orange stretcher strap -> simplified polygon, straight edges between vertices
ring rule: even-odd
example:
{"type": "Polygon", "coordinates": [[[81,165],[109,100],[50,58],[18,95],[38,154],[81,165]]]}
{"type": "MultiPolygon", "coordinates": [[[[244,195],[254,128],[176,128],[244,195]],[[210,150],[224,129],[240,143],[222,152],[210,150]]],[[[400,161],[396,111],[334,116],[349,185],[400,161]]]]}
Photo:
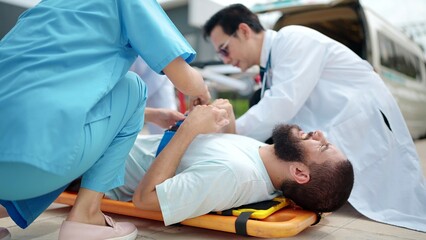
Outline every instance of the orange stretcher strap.
{"type": "MultiPolygon", "coordinates": [[[[277,238],[294,236],[308,227],[317,221],[317,215],[313,212],[298,209],[282,208],[269,216],[261,220],[253,219],[248,219],[246,226],[246,235],[251,236],[265,238],[277,238]]],[[[235,223],[237,219],[237,216],[226,216],[214,214],[206,214],[201,216],[185,220],[180,223],[183,225],[233,233],[236,233],[235,223]]],[[[160,221],[164,221],[161,212],[141,210],[135,207],[132,202],[125,202],[107,199],[102,199],[101,210],[107,212],[142,218],[160,221]]],[[[69,205],[74,205],[76,197],[76,193],[63,192],[54,202],[69,205]]]]}

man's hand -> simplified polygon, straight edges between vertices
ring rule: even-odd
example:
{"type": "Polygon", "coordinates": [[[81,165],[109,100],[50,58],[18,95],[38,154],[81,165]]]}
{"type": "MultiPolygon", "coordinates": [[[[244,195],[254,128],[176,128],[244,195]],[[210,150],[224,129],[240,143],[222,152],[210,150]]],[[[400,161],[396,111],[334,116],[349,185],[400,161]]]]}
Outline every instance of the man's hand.
{"type": "Polygon", "coordinates": [[[226,99],[216,99],[211,105],[220,109],[222,109],[226,110],[228,116],[229,122],[230,123],[221,130],[225,133],[231,133],[235,134],[236,133],[235,126],[235,117],[232,104],[226,99]]]}
{"type": "Polygon", "coordinates": [[[181,113],[175,110],[160,108],[146,108],[145,111],[145,121],[153,123],[161,127],[166,129],[175,124],[177,121],[182,120],[186,117],[181,113]]]}
{"type": "Polygon", "coordinates": [[[198,105],[190,112],[188,116],[180,127],[181,128],[185,128],[180,131],[186,132],[189,135],[195,136],[199,134],[213,133],[220,132],[221,129],[229,124],[230,120],[227,111],[224,109],[220,109],[214,106],[210,105],[198,105]]]}

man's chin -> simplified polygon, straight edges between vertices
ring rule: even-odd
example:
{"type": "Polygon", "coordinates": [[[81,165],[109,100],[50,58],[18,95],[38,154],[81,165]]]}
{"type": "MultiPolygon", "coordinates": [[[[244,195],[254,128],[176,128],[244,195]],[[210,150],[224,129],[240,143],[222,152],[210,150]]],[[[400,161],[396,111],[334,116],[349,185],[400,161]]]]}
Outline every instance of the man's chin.
{"type": "Polygon", "coordinates": [[[257,68],[257,65],[253,65],[249,66],[240,64],[236,64],[238,65],[234,65],[239,68],[242,72],[251,71],[253,70],[253,72],[258,71],[258,69],[254,69],[256,66],[257,68]]]}
{"type": "Polygon", "coordinates": [[[275,154],[281,159],[287,162],[303,162],[304,157],[303,148],[300,144],[300,138],[297,134],[300,128],[296,125],[283,124],[279,124],[274,128],[272,136],[274,143],[275,154]]]}
{"type": "Polygon", "coordinates": [[[244,72],[248,69],[247,66],[241,65],[240,62],[238,62],[233,65],[233,66],[238,68],[243,72],[244,72]]]}
{"type": "Polygon", "coordinates": [[[247,67],[235,66],[237,67],[242,71],[240,72],[245,72],[249,69],[247,67]]]}

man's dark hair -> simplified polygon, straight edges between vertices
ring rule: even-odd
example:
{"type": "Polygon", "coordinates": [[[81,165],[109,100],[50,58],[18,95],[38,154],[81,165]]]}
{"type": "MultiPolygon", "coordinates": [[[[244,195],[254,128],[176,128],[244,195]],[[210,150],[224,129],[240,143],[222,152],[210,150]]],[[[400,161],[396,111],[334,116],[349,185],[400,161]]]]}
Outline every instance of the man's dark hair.
{"type": "Polygon", "coordinates": [[[274,128],[272,135],[274,142],[275,155],[281,160],[289,162],[299,162],[304,164],[310,169],[310,180],[306,183],[300,184],[293,180],[285,180],[281,186],[281,190],[284,196],[290,199],[304,209],[316,212],[329,212],[334,211],[341,207],[348,199],[354,183],[354,174],[352,164],[346,159],[340,159],[328,160],[321,164],[313,163],[308,163],[304,152],[300,144],[301,140],[293,133],[292,129],[301,130],[298,125],[280,124],[274,128]]]}
{"type": "Polygon", "coordinates": [[[212,31],[217,25],[221,26],[223,30],[227,35],[231,35],[237,30],[240,23],[246,23],[254,32],[258,33],[265,30],[264,29],[259,20],[257,15],[250,11],[248,8],[241,4],[232,4],[214,14],[205,24],[203,28],[203,35],[206,40],[209,37],[212,31]]]}
{"type": "Polygon", "coordinates": [[[284,196],[290,199],[304,209],[316,212],[331,212],[336,210],[345,204],[349,197],[354,183],[354,173],[352,165],[349,160],[333,161],[329,160],[322,164],[313,163],[308,166],[310,169],[310,179],[308,183],[302,184],[289,180],[284,181],[281,187],[284,196]]]}

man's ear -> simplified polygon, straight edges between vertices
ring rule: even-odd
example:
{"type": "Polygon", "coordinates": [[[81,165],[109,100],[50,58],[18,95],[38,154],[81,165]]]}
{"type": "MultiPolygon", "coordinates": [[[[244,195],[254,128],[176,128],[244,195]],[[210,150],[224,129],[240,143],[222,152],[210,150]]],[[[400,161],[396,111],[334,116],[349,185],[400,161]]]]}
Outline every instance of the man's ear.
{"type": "Polygon", "coordinates": [[[295,163],[291,163],[289,168],[290,172],[291,175],[296,182],[300,184],[304,184],[310,181],[310,173],[309,169],[305,164],[297,162],[293,162],[295,163]]]}
{"type": "Polygon", "coordinates": [[[238,27],[238,28],[242,34],[242,36],[246,39],[251,36],[252,30],[249,25],[248,25],[245,23],[240,23],[238,27]]]}

